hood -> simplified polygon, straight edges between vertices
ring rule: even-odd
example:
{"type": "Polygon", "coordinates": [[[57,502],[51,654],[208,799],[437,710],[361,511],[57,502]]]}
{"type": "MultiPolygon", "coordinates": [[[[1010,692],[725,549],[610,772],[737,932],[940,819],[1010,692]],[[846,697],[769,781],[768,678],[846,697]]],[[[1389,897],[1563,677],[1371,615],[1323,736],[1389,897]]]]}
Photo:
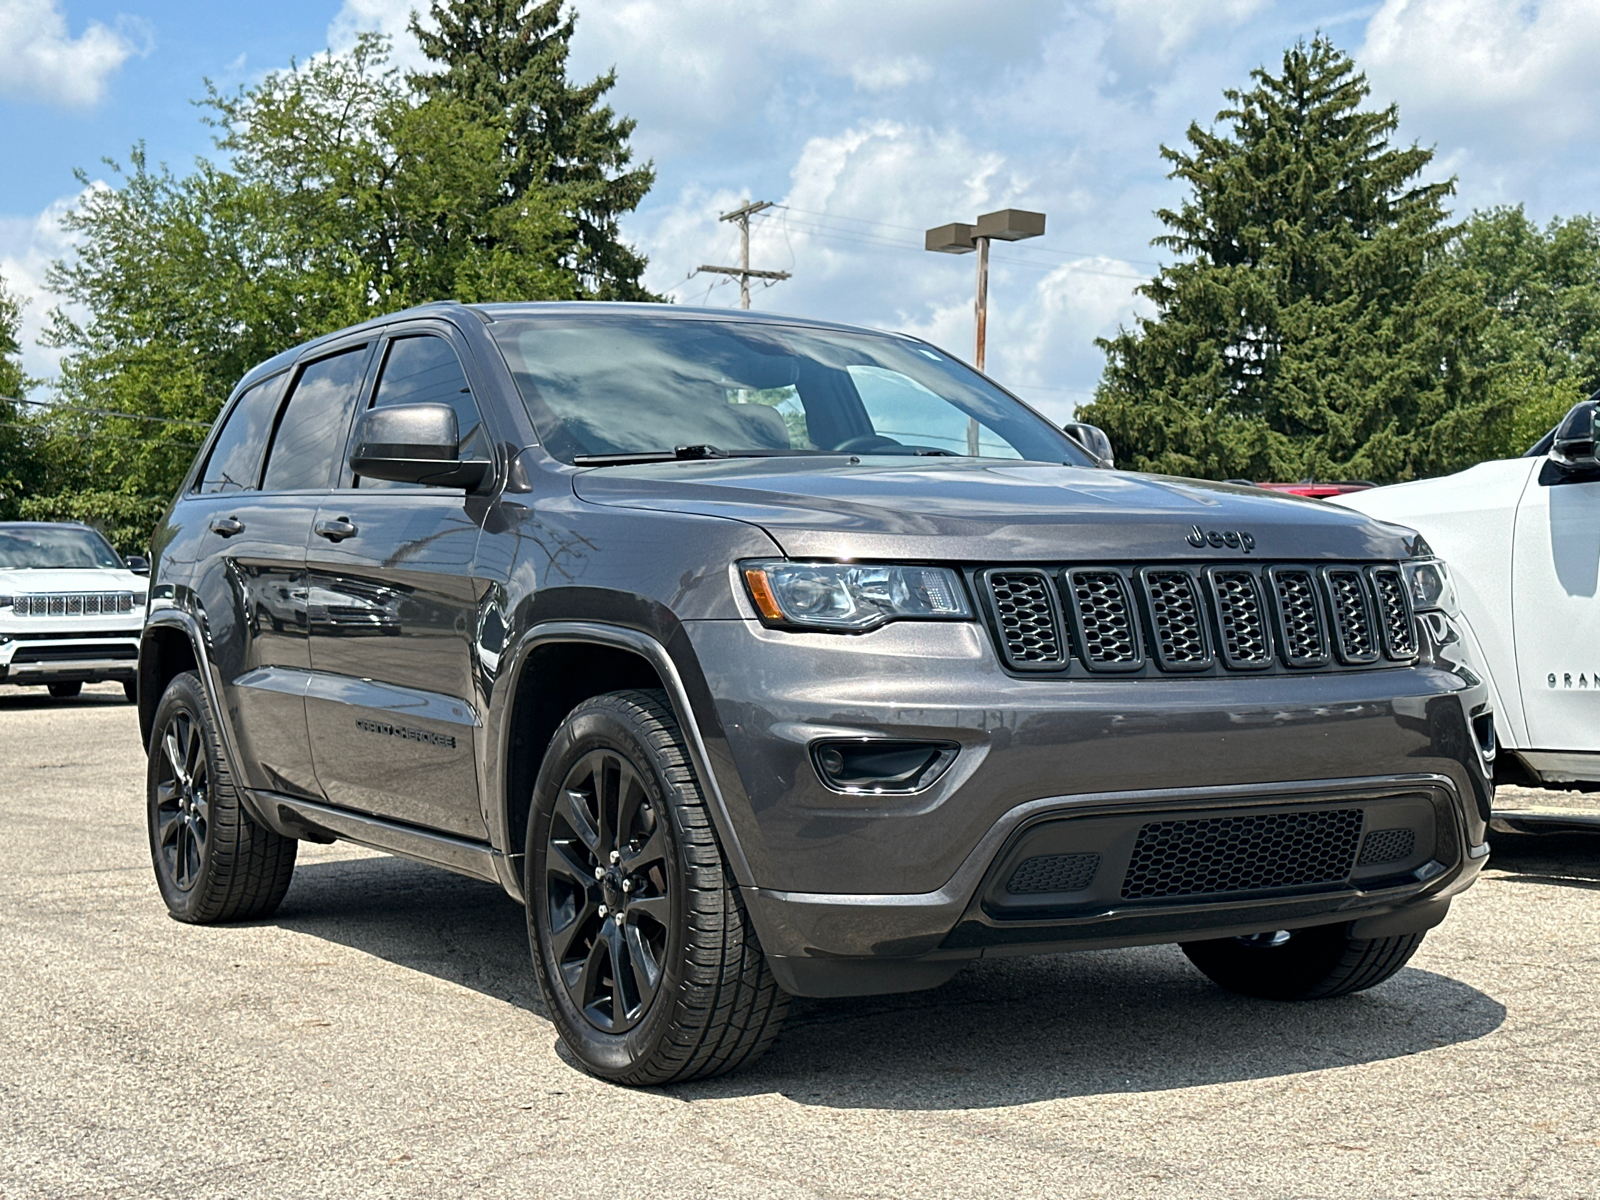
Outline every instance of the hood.
{"type": "Polygon", "coordinates": [[[724,517],[760,526],[793,558],[872,558],[962,562],[1015,562],[1063,560],[1178,561],[1243,559],[1304,560],[1392,560],[1408,554],[1408,531],[1317,501],[1226,484],[1048,464],[862,456],[856,466],[839,459],[790,458],[704,460],[590,469],[574,476],[575,493],[587,503],[724,517]],[[1254,551],[1213,544],[1212,534],[1247,534],[1254,551]],[[1197,548],[1190,540],[1197,528],[1204,544],[1197,548]]]}
{"type": "Polygon", "coordinates": [[[148,590],[148,579],[124,569],[59,568],[55,569],[0,569],[0,595],[47,593],[144,592],[148,590]]]}

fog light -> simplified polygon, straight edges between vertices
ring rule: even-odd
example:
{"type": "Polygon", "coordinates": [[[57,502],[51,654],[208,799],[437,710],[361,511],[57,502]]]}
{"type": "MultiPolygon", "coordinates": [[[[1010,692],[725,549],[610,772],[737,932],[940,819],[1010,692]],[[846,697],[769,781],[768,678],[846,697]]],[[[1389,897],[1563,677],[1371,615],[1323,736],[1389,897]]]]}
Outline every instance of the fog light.
{"type": "Polygon", "coordinates": [[[822,782],[831,790],[851,794],[901,794],[919,791],[932,785],[956,758],[960,747],[955,743],[865,739],[815,742],[811,748],[812,761],[822,782]]]}

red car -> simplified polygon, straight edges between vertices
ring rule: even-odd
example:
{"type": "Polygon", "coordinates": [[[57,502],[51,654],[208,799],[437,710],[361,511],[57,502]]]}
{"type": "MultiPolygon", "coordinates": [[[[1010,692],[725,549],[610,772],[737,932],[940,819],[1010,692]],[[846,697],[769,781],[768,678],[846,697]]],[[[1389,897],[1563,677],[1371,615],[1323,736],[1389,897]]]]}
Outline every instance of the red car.
{"type": "Polygon", "coordinates": [[[1295,483],[1273,482],[1265,482],[1255,485],[1262,488],[1294,495],[1316,498],[1326,498],[1374,488],[1375,484],[1364,481],[1328,481],[1320,482],[1307,480],[1295,483]]]}

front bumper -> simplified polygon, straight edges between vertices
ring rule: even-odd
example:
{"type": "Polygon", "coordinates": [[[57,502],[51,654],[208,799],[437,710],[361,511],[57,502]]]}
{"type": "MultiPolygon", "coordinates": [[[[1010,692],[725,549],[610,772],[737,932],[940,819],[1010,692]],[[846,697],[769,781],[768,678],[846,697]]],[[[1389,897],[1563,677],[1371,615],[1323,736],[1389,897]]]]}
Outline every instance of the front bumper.
{"type": "Polygon", "coordinates": [[[126,682],[136,679],[139,642],[139,619],[134,619],[130,628],[29,630],[14,632],[0,631],[0,682],[28,687],[67,682],[126,682]]]}
{"type": "Polygon", "coordinates": [[[1488,701],[1480,681],[1437,665],[1346,673],[1173,679],[1021,678],[1005,673],[975,626],[901,625],[857,637],[778,633],[749,622],[692,622],[691,639],[714,701],[721,737],[706,739],[735,836],[754,877],[743,894],[780,981],[800,994],[849,994],[933,986],[974,956],[1191,940],[1338,922],[1394,931],[1437,924],[1454,893],[1470,885],[1483,861],[1492,792],[1491,749],[1478,746],[1471,721],[1488,701]],[[1251,813],[1361,809],[1368,829],[1387,829],[1404,809],[1415,817],[1415,853],[1396,867],[1309,887],[1125,900],[1118,891],[1139,829],[1166,820],[1222,820],[1251,813]],[[813,741],[852,736],[952,742],[961,748],[955,764],[925,791],[904,797],[843,795],[821,786],[807,750],[813,741]],[[999,894],[1030,839],[1054,839],[1041,853],[1094,851],[1102,860],[1093,889],[1047,903],[1011,905],[999,894]]]}

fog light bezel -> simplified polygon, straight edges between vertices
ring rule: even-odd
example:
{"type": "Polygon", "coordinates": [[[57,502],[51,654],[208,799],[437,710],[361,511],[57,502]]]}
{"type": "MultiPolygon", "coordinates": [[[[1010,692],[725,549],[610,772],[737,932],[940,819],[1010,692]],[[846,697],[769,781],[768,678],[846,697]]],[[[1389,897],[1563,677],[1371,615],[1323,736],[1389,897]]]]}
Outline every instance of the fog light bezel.
{"type": "Polygon", "coordinates": [[[891,796],[916,794],[932,787],[945,775],[960,753],[961,746],[956,742],[928,739],[869,737],[820,739],[808,745],[808,755],[815,774],[824,787],[837,794],[857,796],[891,796]],[[895,775],[883,775],[858,779],[840,779],[841,770],[849,762],[845,757],[849,752],[863,750],[884,753],[926,751],[923,766],[895,775]],[[841,758],[837,768],[828,763],[829,752],[841,758]]]}

